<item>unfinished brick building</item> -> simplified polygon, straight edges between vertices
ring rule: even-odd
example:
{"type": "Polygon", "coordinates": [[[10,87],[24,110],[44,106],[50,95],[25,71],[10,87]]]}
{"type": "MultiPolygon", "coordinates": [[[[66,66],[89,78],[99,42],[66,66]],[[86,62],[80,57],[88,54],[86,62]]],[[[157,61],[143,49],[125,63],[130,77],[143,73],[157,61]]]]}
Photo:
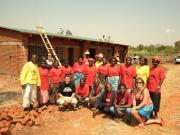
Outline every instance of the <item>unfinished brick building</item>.
{"type": "MultiPolygon", "coordinates": [[[[42,58],[42,56],[47,56],[47,52],[38,32],[34,31],[27,30],[21,29],[17,29],[4,27],[0,27],[0,73],[13,75],[18,76],[25,62],[27,62],[32,54],[37,54],[38,58],[42,58]]],[[[71,35],[67,36],[68,35],[61,35],[57,34],[47,33],[48,37],[54,48],[60,60],[65,59],[69,59],[71,65],[80,55],[82,55],[87,49],[91,52],[91,57],[93,57],[100,52],[104,54],[104,56],[108,58],[114,55],[114,54],[118,52],[121,60],[123,62],[128,50],[128,46],[104,41],[95,39],[85,38],[75,36],[71,35]]]]}

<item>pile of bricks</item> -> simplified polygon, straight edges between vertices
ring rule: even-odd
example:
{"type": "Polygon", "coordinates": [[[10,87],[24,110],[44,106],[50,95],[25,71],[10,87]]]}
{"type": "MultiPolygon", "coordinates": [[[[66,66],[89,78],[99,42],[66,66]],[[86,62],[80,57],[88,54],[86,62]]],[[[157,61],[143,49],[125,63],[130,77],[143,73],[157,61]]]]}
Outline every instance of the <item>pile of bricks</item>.
{"type": "Polygon", "coordinates": [[[28,112],[23,111],[23,108],[21,107],[16,106],[12,106],[10,107],[6,107],[0,108],[0,135],[2,134],[6,134],[10,133],[11,129],[16,130],[20,130],[25,127],[28,126],[39,126],[43,125],[44,121],[44,119],[42,119],[51,113],[59,111],[57,110],[59,109],[55,106],[51,106],[45,107],[47,106],[42,107],[35,111],[36,110],[32,110],[28,112]]]}

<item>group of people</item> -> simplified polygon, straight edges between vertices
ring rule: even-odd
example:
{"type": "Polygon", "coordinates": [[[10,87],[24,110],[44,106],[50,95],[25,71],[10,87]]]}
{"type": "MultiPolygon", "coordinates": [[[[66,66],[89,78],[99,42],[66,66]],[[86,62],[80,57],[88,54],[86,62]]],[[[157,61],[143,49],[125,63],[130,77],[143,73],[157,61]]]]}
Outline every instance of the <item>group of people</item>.
{"type": "MultiPolygon", "coordinates": [[[[60,68],[57,61],[47,62],[47,60],[43,60],[38,68],[37,63],[37,59],[36,55],[32,55],[32,59],[24,65],[20,77],[21,84],[23,91],[23,105],[25,112],[33,108],[33,104],[36,100],[40,107],[46,105],[53,104],[57,104],[60,110],[78,109],[82,105],[92,108],[94,118],[99,110],[113,117],[121,117],[126,116],[128,122],[130,122],[132,117],[136,119],[139,123],[136,127],[139,128],[143,128],[146,124],[157,123],[161,125],[163,124],[162,118],[158,118],[158,114],[160,106],[161,94],[161,86],[165,77],[165,72],[159,65],[161,60],[159,56],[155,56],[152,60],[152,64],[151,68],[148,64],[147,58],[140,56],[138,65],[132,65],[132,57],[125,57],[125,64],[117,64],[117,60],[116,57],[111,57],[108,61],[101,53],[97,55],[97,59],[90,58],[89,52],[85,52],[85,57],[80,56],[77,61],[73,64],[72,68],[69,64],[68,60],[64,61],[62,66],[60,68]]],[[[48,61],[50,61],[50,55],[48,55],[48,61]]]]}

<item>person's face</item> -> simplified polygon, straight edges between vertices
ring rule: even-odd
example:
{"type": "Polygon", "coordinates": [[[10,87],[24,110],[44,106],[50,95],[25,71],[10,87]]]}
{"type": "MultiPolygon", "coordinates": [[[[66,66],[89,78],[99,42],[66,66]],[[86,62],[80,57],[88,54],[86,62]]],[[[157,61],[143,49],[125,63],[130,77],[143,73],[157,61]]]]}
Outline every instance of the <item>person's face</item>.
{"type": "Polygon", "coordinates": [[[83,59],[81,58],[79,58],[78,61],[81,65],[83,63],[83,59]]]}
{"type": "Polygon", "coordinates": [[[107,62],[106,58],[103,58],[102,62],[103,60],[103,64],[106,64],[107,62]]]}
{"type": "Polygon", "coordinates": [[[99,57],[98,55],[98,61],[102,61],[102,57],[99,57]]]}
{"type": "Polygon", "coordinates": [[[143,86],[143,82],[140,80],[136,80],[136,82],[135,83],[137,88],[142,88],[143,86]]]}
{"type": "Polygon", "coordinates": [[[145,64],[145,62],[143,58],[141,58],[139,62],[141,66],[145,64]]]}
{"type": "Polygon", "coordinates": [[[112,88],[110,84],[107,84],[106,88],[107,86],[107,91],[110,92],[112,91],[112,88]]]}
{"type": "Polygon", "coordinates": [[[65,80],[65,84],[69,84],[71,79],[69,79],[71,78],[66,76],[64,82],[65,80]]]}
{"type": "Polygon", "coordinates": [[[42,62],[41,65],[42,68],[45,68],[46,67],[46,63],[44,62],[42,62]]]}
{"type": "Polygon", "coordinates": [[[130,58],[126,58],[126,62],[125,60],[126,64],[127,65],[131,65],[132,61],[130,58]]]}
{"type": "Polygon", "coordinates": [[[152,63],[154,67],[157,67],[159,65],[159,61],[158,61],[154,59],[152,59],[152,63]]]}
{"type": "Polygon", "coordinates": [[[85,57],[88,58],[91,56],[88,54],[86,54],[85,57]]]}
{"type": "Polygon", "coordinates": [[[48,60],[52,60],[52,56],[50,55],[48,55],[48,60]]]}
{"type": "Polygon", "coordinates": [[[89,63],[90,66],[93,66],[94,63],[93,60],[90,60],[89,63]]]}
{"type": "Polygon", "coordinates": [[[37,56],[36,55],[32,55],[32,63],[36,64],[37,62],[37,56]]]}
{"type": "Polygon", "coordinates": [[[58,62],[55,62],[54,65],[55,68],[58,68],[58,64],[59,66],[58,62]]]}
{"type": "Polygon", "coordinates": [[[85,84],[85,81],[86,80],[82,79],[80,81],[80,85],[82,88],[85,84]]]}
{"type": "Polygon", "coordinates": [[[69,63],[67,62],[65,62],[64,65],[66,67],[68,67],[69,63]]]}
{"type": "Polygon", "coordinates": [[[111,65],[115,65],[116,64],[116,60],[114,59],[111,60],[111,65]]]}
{"type": "Polygon", "coordinates": [[[120,94],[124,95],[123,94],[125,93],[126,89],[124,86],[120,86],[120,94]]]}

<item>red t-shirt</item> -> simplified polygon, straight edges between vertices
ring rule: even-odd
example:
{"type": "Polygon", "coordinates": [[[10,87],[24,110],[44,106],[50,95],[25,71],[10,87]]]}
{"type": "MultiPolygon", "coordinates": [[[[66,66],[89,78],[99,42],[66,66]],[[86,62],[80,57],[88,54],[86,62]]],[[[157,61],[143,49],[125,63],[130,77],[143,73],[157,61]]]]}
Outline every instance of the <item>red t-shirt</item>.
{"type": "Polygon", "coordinates": [[[132,102],[132,97],[131,93],[127,92],[126,91],[124,95],[122,95],[119,93],[116,94],[115,103],[119,105],[119,104],[122,105],[128,105],[132,104],[133,100],[132,102]]]}
{"type": "Polygon", "coordinates": [[[61,79],[61,70],[62,69],[58,68],[57,69],[53,67],[50,71],[51,84],[52,83],[59,83],[61,79]]]}
{"type": "Polygon", "coordinates": [[[74,73],[78,72],[83,73],[85,65],[83,64],[80,65],[77,61],[75,64],[74,62],[73,68],[72,68],[74,73]]]}
{"type": "Polygon", "coordinates": [[[114,66],[109,65],[108,68],[107,75],[110,76],[108,77],[119,76],[119,72],[120,74],[119,70],[119,66],[116,65],[114,66]]]}
{"type": "Polygon", "coordinates": [[[111,94],[111,92],[108,92],[106,96],[106,105],[109,106],[110,106],[111,94]]]}
{"type": "Polygon", "coordinates": [[[120,79],[121,84],[127,85],[126,86],[126,87],[131,89],[133,86],[133,78],[137,77],[136,76],[136,72],[135,67],[131,66],[133,65],[128,66],[125,64],[121,66],[120,65],[120,69],[121,81],[120,79]]]}
{"type": "Polygon", "coordinates": [[[40,75],[41,83],[40,89],[43,90],[48,90],[48,85],[49,73],[48,69],[44,68],[41,68],[40,66],[39,71],[40,75]]]}
{"type": "Polygon", "coordinates": [[[65,80],[64,79],[65,75],[72,75],[73,73],[73,71],[71,67],[69,66],[67,67],[63,66],[59,69],[61,69],[61,82],[65,80]]]}
{"type": "Polygon", "coordinates": [[[97,72],[97,68],[93,65],[92,67],[88,66],[86,66],[84,70],[84,74],[86,75],[86,83],[88,86],[92,86],[95,78],[96,78],[97,72]]]}
{"type": "Polygon", "coordinates": [[[108,73],[108,64],[103,65],[102,63],[98,68],[98,74],[100,74],[107,75],[108,73]]]}
{"type": "Polygon", "coordinates": [[[161,80],[165,79],[165,73],[163,68],[159,67],[153,68],[155,67],[151,67],[150,69],[149,76],[149,80],[147,86],[150,92],[154,92],[157,88],[161,80]]]}
{"type": "Polygon", "coordinates": [[[81,87],[79,84],[76,88],[76,94],[80,96],[87,96],[89,93],[89,87],[86,83],[84,86],[85,87],[81,87]]]}

